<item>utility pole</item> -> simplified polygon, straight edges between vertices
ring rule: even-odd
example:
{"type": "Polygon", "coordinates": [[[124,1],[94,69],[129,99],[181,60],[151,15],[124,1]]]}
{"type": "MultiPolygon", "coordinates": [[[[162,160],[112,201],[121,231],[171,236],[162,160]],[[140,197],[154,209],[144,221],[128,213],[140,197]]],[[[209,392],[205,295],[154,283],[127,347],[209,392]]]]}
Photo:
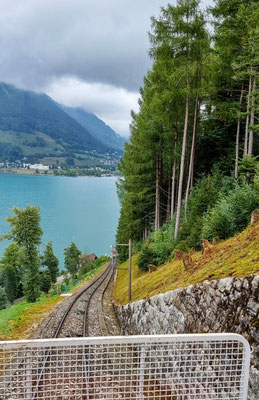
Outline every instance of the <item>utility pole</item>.
{"type": "Polygon", "coordinates": [[[128,277],[128,295],[129,301],[131,301],[132,295],[131,285],[132,269],[131,255],[132,251],[131,249],[132,247],[132,242],[130,238],[129,240],[129,245],[128,243],[129,249],[129,260],[128,277]]]}

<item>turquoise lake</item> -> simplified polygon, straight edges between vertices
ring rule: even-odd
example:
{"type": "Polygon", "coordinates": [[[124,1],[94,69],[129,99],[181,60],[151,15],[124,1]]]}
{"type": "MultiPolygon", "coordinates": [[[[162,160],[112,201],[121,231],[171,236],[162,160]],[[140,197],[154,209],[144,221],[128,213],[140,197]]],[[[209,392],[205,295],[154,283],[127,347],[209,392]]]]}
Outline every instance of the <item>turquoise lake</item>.
{"type": "MultiPolygon", "coordinates": [[[[48,241],[52,241],[55,254],[59,259],[61,269],[63,266],[63,254],[64,248],[69,246],[72,240],[83,253],[95,253],[99,256],[105,254],[110,254],[110,246],[114,244],[120,208],[116,190],[116,177],[79,177],[75,178],[69,177],[42,176],[28,175],[0,174],[0,235],[9,231],[9,224],[5,221],[5,217],[13,215],[11,210],[13,206],[24,208],[28,205],[40,206],[41,212],[41,224],[44,234],[42,238],[41,252],[48,241]]],[[[0,258],[9,242],[3,240],[0,244],[0,258]]]]}

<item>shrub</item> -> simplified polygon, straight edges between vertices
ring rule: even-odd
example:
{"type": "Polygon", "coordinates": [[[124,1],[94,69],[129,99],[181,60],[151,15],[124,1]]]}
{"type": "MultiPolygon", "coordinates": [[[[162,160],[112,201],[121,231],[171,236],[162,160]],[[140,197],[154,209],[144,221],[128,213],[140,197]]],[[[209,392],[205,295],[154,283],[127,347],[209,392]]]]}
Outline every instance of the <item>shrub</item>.
{"type": "Polygon", "coordinates": [[[189,248],[201,249],[203,221],[203,216],[209,209],[213,207],[220,197],[228,194],[235,186],[235,182],[233,178],[225,177],[216,169],[213,174],[202,178],[192,189],[188,204],[187,217],[182,219],[181,226],[180,226],[178,238],[178,242],[184,240],[189,248]]]}
{"type": "Polygon", "coordinates": [[[162,242],[152,243],[151,248],[153,252],[154,256],[153,263],[151,264],[156,265],[160,265],[167,261],[169,258],[173,248],[173,245],[170,245],[166,239],[162,242]]]}
{"type": "Polygon", "coordinates": [[[49,295],[54,296],[56,296],[58,293],[57,287],[55,284],[49,291],[49,295]]]}
{"type": "Polygon", "coordinates": [[[0,286],[0,310],[6,308],[7,303],[8,301],[6,293],[4,288],[0,286]]]}
{"type": "Polygon", "coordinates": [[[167,241],[161,242],[163,241],[157,241],[159,242],[154,242],[149,245],[145,245],[145,246],[140,253],[138,257],[138,265],[140,269],[144,271],[148,271],[150,265],[154,265],[157,266],[162,264],[167,261],[170,257],[171,252],[173,247],[169,245],[167,241]]]}
{"type": "Polygon", "coordinates": [[[175,248],[175,249],[180,250],[184,252],[189,252],[190,250],[185,240],[181,241],[175,248]]]}
{"type": "Polygon", "coordinates": [[[95,269],[95,264],[91,262],[81,262],[81,266],[79,272],[79,278],[83,277],[85,275],[92,270],[95,269]]]}
{"type": "Polygon", "coordinates": [[[155,254],[151,248],[152,247],[146,246],[145,246],[139,255],[137,260],[138,266],[140,269],[146,272],[149,268],[149,265],[156,265],[156,258],[155,254]]]}
{"type": "Polygon", "coordinates": [[[226,196],[219,199],[219,200],[210,212],[205,215],[203,224],[202,235],[203,238],[210,240],[217,236],[222,239],[226,239],[243,230],[248,224],[250,220],[251,214],[259,206],[258,191],[250,185],[246,184],[240,186],[237,185],[233,191],[226,196]]]}
{"type": "Polygon", "coordinates": [[[111,260],[111,258],[107,256],[102,256],[98,258],[94,261],[94,263],[95,267],[99,267],[106,262],[112,261],[111,260]]]}

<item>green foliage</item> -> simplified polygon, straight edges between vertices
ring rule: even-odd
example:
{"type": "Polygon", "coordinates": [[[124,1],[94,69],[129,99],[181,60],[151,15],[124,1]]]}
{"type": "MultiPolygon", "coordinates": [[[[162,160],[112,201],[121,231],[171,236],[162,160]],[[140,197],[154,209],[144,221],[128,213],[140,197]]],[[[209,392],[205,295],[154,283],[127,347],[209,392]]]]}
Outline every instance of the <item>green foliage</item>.
{"type": "Polygon", "coordinates": [[[12,229],[9,233],[2,237],[9,239],[13,239],[17,244],[22,246],[27,249],[33,246],[38,246],[41,242],[41,237],[43,233],[40,224],[40,208],[33,206],[28,206],[24,209],[20,209],[15,206],[12,210],[15,215],[11,217],[7,217],[6,220],[10,225],[12,229]]]}
{"type": "Polygon", "coordinates": [[[210,240],[217,236],[223,239],[225,239],[243,230],[248,224],[250,220],[252,212],[259,207],[259,192],[250,185],[246,184],[239,186],[238,184],[233,191],[227,195],[220,198],[214,207],[207,214],[204,218],[204,221],[202,231],[202,237],[210,240]]]}
{"type": "Polygon", "coordinates": [[[44,292],[44,293],[48,293],[51,287],[51,275],[49,270],[44,270],[40,272],[40,290],[44,292]]]}
{"type": "Polygon", "coordinates": [[[80,262],[79,277],[80,278],[87,274],[89,272],[96,268],[95,264],[91,262],[82,261],[82,259],[80,262]]]}
{"type": "Polygon", "coordinates": [[[182,240],[184,241],[182,241],[175,246],[175,249],[185,252],[189,252],[190,250],[190,249],[187,244],[186,241],[182,240]]]}
{"type": "Polygon", "coordinates": [[[81,252],[77,247],[74,242],[71,242],[71,245],[67,248],[64,249],[64,253],[65,257],[64,262],[65,267],[67,270],[71,275],[74,280],[77,276],[78,271],[79,267],[79,259],[81,252]]]}
{"type": "Polygon", "coordinates": [[[142,250],[137,259],[138,267],[145,272],[148,271],[150,265],[156,265],[156,256],[151,247],[147,246],[144,246],[143,250],[142,250]]]}
{"type": "Polygon", "coordinates": [[[142,249],[138,257],[138,265],[142,270],[147,271],[149,265],[154,265],[156,266],[161,264],[168,260],[172,251],[173,247],[173,242],[168,235],[168,231],[165,233],[161,230],[154,233],[149,236],[149,242],[143,244],[142,249]]]}
{"type": "Polygon", "coordinates": [[[242,177],[249,183],[254,183],[255,181],[256,174],[258,173],[259,169],[258,155],[257,157],[248,156],[244,156],[243,158],[239,163],[238,169],[241,177],[242,177]]]}
{"type": "Polygon", "coordinates": [[[2,162],[7,161],[14,162],[17,160],[18,160],[22,159],[23,155],[22,149],[18,146],[11,143],[7,143],[3,142],[4,143],[0,143],[0,161],[2,162]]]}
{"type": "Polygon", "coordinates": [[[22,295],[21,286],[21,253],[18,245],[12,242],[5,250],[2,258],[0,261],[0,277],[1,283],[5,289],[9,302],[12,303],[17,298],[22,295]]]}
{"type": "Polygon", "coordinates": [[[9,233],[3,236],[3,238],[12,239],[19,246],[22,251],[22,257],[21,259],[23,271],[23,283],[24,291],[27,301],[31,302],[35,302],[39,296],[40,292],[40,288],[39,267],[40,263],[38,251],[38,246],[41,242],[42,230],[40,226],[40,207],[28,206],[24,209],[20,209],[15,206],[12,210],[15,216],[5,218],[12,228],[9,233]]]}
{"type": "Polygon", "coordinates": [[[102,267],[101,266],[105,263],[111,261],[110,257],[106,256],[103,256],[99,257],[93,262],[96,268],[102,267]]]}
{"type": "Polygon", "coordinates": [[[7,299],[7,295],[4,288],[0,286],[0,310],[4,309],[5,308],[6,308],[8,297],[7,299]]]}
{"type": "Polygon", "coordinates": [[[58,292],[56,285],[54,285],[54,286],[50,288],[48,292],[50,296],[55,296],[59,293],[58,292]]]}
{"type": "Polygon", "coordinates": [[[45,248],[44,253],[41,259],[41,263],[47,267],[49,271],[52,283],[55,283],[58,275],[59,269],[59,262],[58,258],[54,255],[53,247],[51,242],[48,242],[45,248]]]}
{"type": "MultiPolygon", "coordinates": [[[[172,250],[178,243],[184,240],[188,247],[200,248],[202,236],[203,215],[234,188],[234,162],[247,152],[245,143],[249,142],[250,154],[258,154],[259,149],[258,106],[259,60],[258,56],[259,36],[258,22],[259,12],[258,2],[251,0],[217,0],[210,10],[215,28],[212,41],[206,27],[207,15],[199,9],[199,0],[179,0],[174,4],[169,4],[161,9],[160,16],[152,19],[150,38],[151,45],[150,54],[153,60],[153,65],[144,80],[144,85],[140,90],[139,113],[132,113],[131,135],[129,143],[125,144],[125,153],[119,165],[123,177],[118,184],[121,206],[121,211],[117,234],[117,243],[127,243],[130,237],[135,243],[147,237],[147,232],[151,232],[170,218],[170,233],[175,222],[173,214],[176,210],[178,217],[183,203],[179,202],[175,211],[175,198],[182,195],[182,182],[188,200],[189,191],[186,187],[187,180],[192,188],[186,213],[181,215],[180,227],[176,243],[172,238],[172,234],[163,234],[163,244],[151,234],[148,238],[153,251],[164,259],[168,249],[172,250]],[[191,163],[190,150],[193,132],[197,132],[194,142],[194,167],[191,163]],[[188,118],[187,148],[183,139],[185,121],[185,113],[188,118]],[[180,154],[185,157],[184,168],[180,168],[180,154]],[[176,170],[176,183],[172,189],[173,175],[176,170]],[[180,169],[184,173],[183,180],[178,178],[180,169]],[[197,119],[196,118],[196,95],[198,100],[197,119]],[[174,202],[174,209],[170,214],[170,206],[174,202]],[[188,177],[188,164],[191,173],[188,177]],[[175,193],[173,201],[170,196],[175,193]]],[[[259,180],[258,163],[255,157],[248,156],[240,162],[239,171],[241,176],[240,183],[244,180],[258,188],[259,180]]],[[[243,222],[236,217],[232,225],[224,228],[227,236],[236,229],[242,229],[247,218],[243,222]]],[[[121,262],[128,257],[127,248],[117,247],[121,262]]],[[[222,213],[226,216],[229,205],[222,200],[222,213]]],[[[222,218],[219,213],[217,217],[222,223],[222,218]]],[[[230,213],[235,214],[233,206],[230,213]]]]}
{"type": "Polygon", "coordinates": [[[178,242],[184,240],[189,248],[201,249],[203,219],[203,215],[211,208],[212,208],[220,196],[227,194],[234,188],[235,182],[233,178],[221,176],[217,168],[212,174],[199,180],[193,188],[189,199],[186,217],[183,217],[178,237],[178,242]]]}
{"type": "Polygon", "coordinates": [[[23,284],[25,297],[28,302],[35,302],[39,298],[40,294],[40,277],[39,273],[40,263],[40,258],[38,253],[38,249],[33,246],[24,250],[24,255],[22,261],[24,274],[23,277],[23,284]]]}

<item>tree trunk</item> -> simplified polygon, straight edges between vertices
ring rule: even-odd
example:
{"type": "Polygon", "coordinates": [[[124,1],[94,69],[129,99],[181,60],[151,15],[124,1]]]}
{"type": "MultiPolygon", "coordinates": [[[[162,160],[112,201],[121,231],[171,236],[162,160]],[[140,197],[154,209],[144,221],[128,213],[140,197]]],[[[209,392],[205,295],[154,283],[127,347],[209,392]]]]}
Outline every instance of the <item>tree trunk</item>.
{"type": "Polygon", "coordinates": [[[244,84],[242,84],[242,87],[240,96],[240,100],[239,104],[240,104],[238,115],[237,125],[236,142],[236,149],[235,166],[235,177],[237,180],[238,176],[238,168],[239,150],[239,146],[240,128],[240,123],[241,117],[240,119],[241,110],[243,95],[244,88],[244,84]]]}
{"type": "Polygon", "coordinates": [[[160,154],[157,158],[156,167],[156,192],[155,211],[155,231],[157,231],[160,227],[161,214],[160,213],[160,202],[161,188],[160,190],[161,182],[161,157],[160,154]]]}
{"type": "MultiPolygon", "coordinates": [[[[250,124],[251,126],[254,125],[255,104],[255,99],[256,81],[254,76],[253,80],[252,89],[251,109],[251,115],[250,124]]],[[[248,154],[250,157],[253,153],[253,140],[254,134],[253,127],[250,128],[249,137],[248,154]]]]}
{"type": "Polygon", "coordinates": [[[189,170],[185,200],[185,215],[186,215],[188,203],[189,193],[192,186],[193,181],[194,161],[195,150],[196,136],[197,129],[198,111],[199,98],[198,91],[197,92],[195,102],[194,118],[193,127],[192,144],[190,157],[189,170]]]}
{"type": "MultiPolygon", "coordinates": [[[[184,168],[185,156],[186,148],[187,136],[188,126],[189,106],[189,94],[187,94],[186,100],[185,119],[184,125],[183,140],[182,145],[181,162],[180,167],[179,184],[178,189],[177,210],[174,239],[175,238],[176,239],[178,235],[180,220],[181,211],[182,191],[183,186],[184,168]]],[[[187,91],[189,87],[188,81],[187,79],[187,91]]]]}
{"type": "Polygon", "coordinates": [[[245,135],[244,150],[243,155],[246,156],[248,152],[248,132],[249,128],[250,106],[250,101],[251,87],[252,77],[250,72],[249,81],[249,88],[247,98],[247,111],[246,122],[245,135]]]}
{"type": "Polygon", "coordinates": [[[171,203],[170,205],[171,201],[170,193],[171,191],[171,180],[169,175],[168,184],[167,199],[167,211],[166,220],[168,221],[170,218],[170,209],[171,203]]]}
{"type": "Polygon", "coordinates": [[[172,182],[171,199],[171,220],[173,216],[174,215],[175,205],[175,198],[176,176],[176,161],[174,160],[172,171],[172,182]]]}

